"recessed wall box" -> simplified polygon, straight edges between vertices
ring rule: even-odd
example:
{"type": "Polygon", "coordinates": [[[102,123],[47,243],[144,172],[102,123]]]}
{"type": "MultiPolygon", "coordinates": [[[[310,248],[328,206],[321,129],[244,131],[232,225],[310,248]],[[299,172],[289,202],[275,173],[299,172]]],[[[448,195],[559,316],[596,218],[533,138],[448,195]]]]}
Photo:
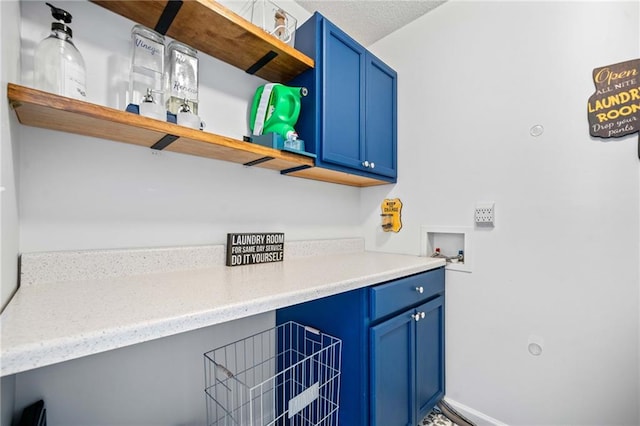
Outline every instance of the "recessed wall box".
{"type": "Polygon", "coordinates": [[[436,248],[439,248],[442,255],[450,260],[446,264],[446,269],[455,271],[472,272],[473,251],[472,242],[473,227],[451,227],[429,226],[421,226],[421,245],[420,256],[431,256],[434,252],[436,248]],[[454,261],[457,257],[461,249],[463,253],[463,261],[454,261]]]}

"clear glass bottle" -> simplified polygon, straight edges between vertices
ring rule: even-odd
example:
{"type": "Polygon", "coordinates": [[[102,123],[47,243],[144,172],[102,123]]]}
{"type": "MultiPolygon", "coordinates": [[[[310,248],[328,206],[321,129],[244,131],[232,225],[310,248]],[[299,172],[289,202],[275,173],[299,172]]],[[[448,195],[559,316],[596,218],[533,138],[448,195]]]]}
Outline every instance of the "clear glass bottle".
{"type": "Polygon", "coordinates": [[[199,61],[197,57],[197,51],[187,45],[177,41],[171,41],[167,48],[167,67],[168,71],[167,76],[167,110],[175,115],[180,111],[183,104],[187,105],[190,112],[196,116],[198,113],[198,74],[199,61]]]}
{"type": "Polygon", "coordinates": [[[72,17],[67,11],[46,3],[51,9],[52,16],[58,21],[51,24],[51,34],[37,46],[34,59],[34,85],[38,89],[64,96],[84,100],[86,96],[86,72],[84,60],[72,41],[72,29],[65,24],[71,23],[72,17]]]}
{"type": "Polygon", "coordinates": [[[295,34],[297,26],[297,19],[270,0],[250,0],[245,2],[243,8],[238,8],[237,13],[244,18],[262,29],[272,35],[291,46],[295,46],[295,34]]]}
{"type": "Polygon", "coordinates": [[[141,25],[136,25],[132,28],[131,35],[132,39],[131,50],[131,62],[128,97],[128,103],[138,105],[151,99],[153,103],[160,106],[164,110],[164,80],[165,54],[164,37],[155,31],[141,25]],[[152,97],[147,96],[151,93],[152,97]]]}

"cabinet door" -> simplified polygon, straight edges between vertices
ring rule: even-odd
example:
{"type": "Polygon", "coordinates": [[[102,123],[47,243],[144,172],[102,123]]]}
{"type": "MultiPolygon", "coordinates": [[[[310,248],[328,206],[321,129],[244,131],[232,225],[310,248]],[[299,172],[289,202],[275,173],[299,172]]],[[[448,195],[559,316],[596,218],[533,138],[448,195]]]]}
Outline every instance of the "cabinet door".
{"type": "Polygon", "coordinates": [[[322,100],[322,145],[321,160],[339,165],[357,169],[363,169],[361,164],[364,153],[363,143],[364,127],[363,107],[364,103],[365,49],[330,22],[325,19],[323,23],[323,57],[322,64],[324,68],[322,100]]]}
{"type": "Polygon", "coordinates": [[[397,130],[397,73],[373,55],[368,53],[366,57],[366,75],[365,126],[365,154],[364,159],[370,164],[371,172],[382,175],[395,178],[397,174],[396,170],[397,156],[396,148],[397,130]]]}
{"type": "Polygon", "coordinates": [[[416,396],[417,418],[422,419],[444,395],[445,390],[444,369],[444,297],[440,296],[416,308],[416,310],[420,315],[425,314],[424,318],[416,322],[416,396]]]}
{"type": "Polygon", "coordinates": [[[371,395],[370,402],[371,412],[370,417],[372,426],[415,426],[416,422],[414,415],[415,410],[414,379],[415,352],[414,337],[416,321],[412,317],[413,310],[398,315],[370,329],[371,353],[371,395]]]}

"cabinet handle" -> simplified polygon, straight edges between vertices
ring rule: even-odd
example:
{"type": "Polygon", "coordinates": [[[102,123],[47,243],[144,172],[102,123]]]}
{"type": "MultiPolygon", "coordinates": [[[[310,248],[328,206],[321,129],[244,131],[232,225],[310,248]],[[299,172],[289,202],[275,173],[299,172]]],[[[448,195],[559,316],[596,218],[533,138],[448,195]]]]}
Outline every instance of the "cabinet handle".
{"type": "Polygon", "coordinates": [[[420,312],[419,315],[420,313],[420,318],[423,319],[424,319],[426,315],[425,312],[420,312]]]}
{"type": "Polygon", "coordinates": [[[424,289],[421,285],[420,287],[416,287],[415,289],[418,293],[422,294],[424,291],[424,289]]]}
{"type": "Polygon", "coordinates": [[[362,164],[365,168],[369,168],[370,167],[370,163],[369,162],[365,160],[366,161],[362,162],[362,164]]]}
{"type": "Polygon", "coordinates": [[[370,168],[373,168],[371,169],[375,168],[375,163],[373,162],[370,163],[370,168]]]}
{"type": "Polygon", "coordinates": [[[417,314],[412,314],[411,316],[417,323],[421,318],[421,317],[419,313],[415,313],[417,314]]]}

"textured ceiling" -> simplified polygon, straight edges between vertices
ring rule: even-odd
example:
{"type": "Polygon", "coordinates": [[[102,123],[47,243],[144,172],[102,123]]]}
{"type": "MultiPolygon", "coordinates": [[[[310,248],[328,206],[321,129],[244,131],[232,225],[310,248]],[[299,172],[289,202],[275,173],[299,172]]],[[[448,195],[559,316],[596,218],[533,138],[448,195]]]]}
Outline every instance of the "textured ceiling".
{"type": "Polygon", "coordinates": [[[368,46],[444,3],[446,0],[398,0],[392,1],[384,0],[297,0],[295,1],[310,12],[318,11],[346,32],[364,46],[368,46]]]}

